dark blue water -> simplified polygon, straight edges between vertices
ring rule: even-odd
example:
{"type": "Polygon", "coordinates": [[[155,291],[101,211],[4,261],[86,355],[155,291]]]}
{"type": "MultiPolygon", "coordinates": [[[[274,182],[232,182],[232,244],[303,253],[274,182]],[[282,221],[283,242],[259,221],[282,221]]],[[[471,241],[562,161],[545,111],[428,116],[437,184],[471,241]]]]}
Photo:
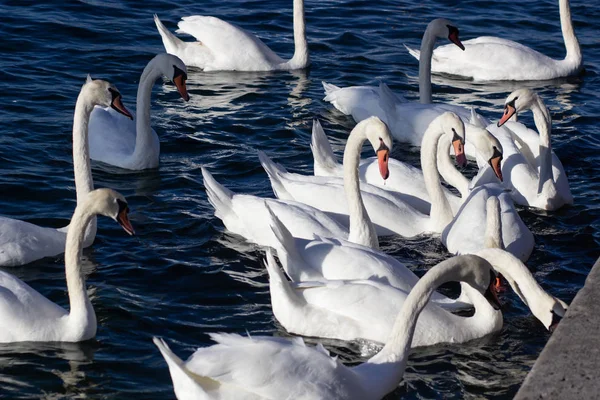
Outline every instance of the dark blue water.
{"type": "MultiPolygon", "coordinates": [[[[207,333],[216,331],[276,335],[287,335],[273,318],[261,250],[226,232],[207,201],[200,175],[200,165],[208,167],[217,179],[235,191],[272,197],[269,181],[257,161],[256,150],[262,149],[294,171],[312,172],[309,139],[312,118],[319,117],[340,152],[353,121],[323,102],[322,79],[342,86],[385,82],[410,98],[417,98],[417,62],[406,53],[401,43],[418,46],[425,25],[435,17],[447,17],[460,27],[463,40],[485,34],[518,40],[557,59],[564,56],[556,1],[534,0],[525,2],[451,1],[322,1],[306,0],[307,28],[313,66],[304,73],[206,73],[190,71],[188,85],[191,101],[184,104],[172,84],[156,84],[152,104],[153,124],[161,140],[161,167],[157,170],[129,174],[100,166],[94,167],[95,186],[116,188],[128,198],[137,237],[127,237],[113,221],[99,220],[99,234],[93,247],[85,251],[88,286],[98,318],[97,339],[77,344],[0,344],[0,398],[128,398],[161,399],[174,397],[167,366],[150,339],[156,335],[166,338],[176,353],[185,358],[198,347],[210,344],[207,333]]],[[[126,106],[134,109],[137,84],[143,67],[163,47],[151,17],[156,12],[171,30],[181,16],[197,14],[216,15],[256,33],[284,59],[292,55],[291,0],[255,1],[110,1],[46,2],[9,0],[0,4],[3,17],[0,26],[0,210],[2,214],[49,226],[67,225],[75,203],[71,154],[71,129],[75,99],[87,74],[112,81],[122,92],[126,106]]],[[[523,209],[521,215],[536,236],[536,247],[528,265],[544,288],[554,295],[571,302],[598,254],[600,202],[599,50],[597,35],[600,4],[572,0],[572,14],[585,59],[586,73],[581,78],[529,84],[545,98],[554,119],[553,145],[568,174],[576,205],[551,213],[523,209]]],[[[389,398],[505,398],[514,395],[550,335],[511,292],[501,298],[505,305],[505,324],[502,332],[468,344],[420,349],[411,356],[404,380],[389,398]]],[[[505,96],[519,84],[477,84],[434,78],[434,99],[479,107],[489,117],[498,118],[505,96]]],[[[67,307],[62,257],[10,270],[52,300],[67,307]]],[[[393,237],[383,239],[383,249],[411,265],[420,273],[446,257],[445,249],[433,238],[410,240],[393,237]]],[[[363,360],[355,343],[326,342],[329,349],[351,364],[363,360]]],[[[394,156],[417,163],[418,155],[396,146],[394,156]]],[[[521,119],[532,126],[530,114],[521,119]]]]}

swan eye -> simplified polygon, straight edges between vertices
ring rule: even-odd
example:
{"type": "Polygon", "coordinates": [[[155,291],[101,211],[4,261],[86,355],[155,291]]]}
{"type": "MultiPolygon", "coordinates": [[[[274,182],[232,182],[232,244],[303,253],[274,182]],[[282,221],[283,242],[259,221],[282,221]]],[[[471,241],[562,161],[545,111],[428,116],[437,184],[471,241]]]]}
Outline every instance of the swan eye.
{"type": "Polygon", "coordinates": [[[119,207],[118,214],[120,214],[124,212],[127,214],[129,212],[129,208],[127,203],[119,199],[116,199],[118,206],[119,207]]]}
{"type": "Polygon", "coordinates": [[[113,101],[117,98],[121,96],[121,94],[116,90],[112,88],[108,88],[109,93],[110,92],[113,101]]]}
{"type": "Polygon", "coordinates": [[[382,150],[389,150],[389,148],[384,144],[386,143],[384,143],[382,138],[379,138],[380,142],[380,145],[378,149],[377,148],[377,152],[381,151],[382,150]]]}
{"type": "Polygon", "coordinates": [[[464,145],[464,141],[458,134],[454,128],[451,128],[453,133],[452,143],[453,142],[458,141],[462,144],[464,145]]]}
{"type": "Polygon", "coordinates": [[[552,309],[551,314],[552,312],[552,320],[551,324],[548,329],[552,332],[555,330],[559,323],[562,319],[563,318],[553,311],[552,309]]]}

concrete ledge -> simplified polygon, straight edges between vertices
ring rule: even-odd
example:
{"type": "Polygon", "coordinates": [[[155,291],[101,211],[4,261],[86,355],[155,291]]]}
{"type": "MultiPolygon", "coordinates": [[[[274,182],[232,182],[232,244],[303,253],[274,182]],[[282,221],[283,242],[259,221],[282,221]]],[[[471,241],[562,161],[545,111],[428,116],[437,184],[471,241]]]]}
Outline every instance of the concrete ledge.
{"type": "Polygon", "coordinates": [[[600,259],[599,257],[587,278],[584,286],[577,294],[564,317],[551,337],[522,385],[515,398],[519,400],[530,399],[600,399],[600,259]]]}

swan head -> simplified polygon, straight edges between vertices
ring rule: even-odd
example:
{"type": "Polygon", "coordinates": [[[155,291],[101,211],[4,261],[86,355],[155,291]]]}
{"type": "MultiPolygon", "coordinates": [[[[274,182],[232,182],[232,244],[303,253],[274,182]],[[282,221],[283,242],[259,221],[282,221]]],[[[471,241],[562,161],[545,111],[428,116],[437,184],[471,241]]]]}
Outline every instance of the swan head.
{"type": "Polygon", "coordinates": [[[463,50],[466,50],[459,38],[459,31],[455,24],[448,20],[443,18],[438,18],[430,22],[427,28],[427,30],[439,38],[446,38],[463,50]]]}
{"type": "Polygon", "coordinates": [[[503,157],[503,149],[498,139],[494,136],[486,129],[473,126],[469,126],[469,141],[476,149],[479,155],[485,159],[492,169],[499,180],[503,182],[503,177],[501,169],[501,164],[503,157]]]}
{"type": "Polygon", "coordinates": [[[133,116],[125,107],[122,102],[122,96],[115,86],[108,82],[103,80],[93,80],[89,74],[86,81],[82,88],[81,92],[92,104],[104,107],[109,107],[133,120],[133,116]]]}
{"type": "Polygon", "coordinates": [[[187,92],[186,82],[187,78],[187,68],[181,59],[174,55],[165,53],[161,53],[154,57],[154,58],[151,62],[155,68],[157,68],[161,73],[175,84],[180,95],[185,101],[189,101],[189,96],[187,92]]]}
{"type": "Polygon", "coordinates": [[[130,235],[134,235],[135,232],[129,220],[128,216],[129,208],[126,199],[119,193],[111,189],[103,188],[91,191],[86,197],[84,205],[85,207],[89,207],[95,214],[103,215],[113,219],[130,235]]]}
{"type": "Polygon", "coordinates": [[[530,89],[526,88],[522,88],[515,91],[510,94],[507,98],[505,102],[504,109],[504,113],[502,117],[498,123],[498,127],[500,127],[514,115],[526,110],[530,109],[532,104],[536,101],[537,94],[530,89]]]}
{"type": "Polygon", "coordinates": [[[388,165],[389,157],[392,147],[392,136],[386,124],[382,120],[374,116],[360,122],[356,126],[362,125],[367,139],[372,146],[377,156],[380,173],[384,180],[389,177],[389,172],[388,165]]]}
{"type": "Polygon", "coordinates": [[[465,126],[461,119],[455,114],[451,112],[447,112],[438,117],[441,121],[441,127],[444,134],[451,138],[451,142],[453,147],[456,159],[456,163],[460,166],[466,166],[467,162],[466,156],[464,151],[465,139],[465,126]]]}

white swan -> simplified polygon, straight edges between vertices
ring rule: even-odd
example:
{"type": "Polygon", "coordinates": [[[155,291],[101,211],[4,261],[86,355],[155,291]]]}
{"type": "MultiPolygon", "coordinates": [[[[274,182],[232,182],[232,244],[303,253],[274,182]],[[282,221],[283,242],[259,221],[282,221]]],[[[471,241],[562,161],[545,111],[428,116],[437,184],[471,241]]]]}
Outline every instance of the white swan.
{"type": "MultiPolygon", "coordinates": [[[[223,221],[227,229],[244,237],[248,240],[263,246],[274,246],[278,241],[269,228],[269,213],[267,205],[291,231],[294,237],[309,239],[317,235],[324,237],[341,238],[378,249],[377,235],[364,207],[358,185],[357,167],[360,150],[364,141],[368,140],[378,155],[381,179],[387,179],[389,152],[392,146],[391,137],[387,128],[379,119],[374,117],[357,124],[350,135],[348,150],[345,155],[346,172],[343,185],[346,192],[346,202],[351,205],[349,232],[333,219],[317,209],[292,200],[261,199],[255,196],[236,195],[219,185],[206,170],[202,169],[209,200],[215,209],[215,215],[223,221]]],[[[260,151],[259,156],[262,162],[269,158],[260,151]]]]}
{"type": "Polygon", "coordinates": [[[223,400],[276,399],[329,399],[360,400],[379,399],[396,388],[403,375],[418,318],[432,293],[439,285],[452,280],[461,280],[479,289],[487,287],[490,277],[489,268],[480,268],[479,263],[490,264],[474,256],[464,256],[478,261],[464,266],[453,261],[445,262],[431,269],[417,284],[393,317],[393,326],[382,350],[366,362],[354,367],[346,367],[338,360],[329,356],[328,352],[320,345],[308,348],[300,338],[290,340],[272,337],[245,337],[229,334],[212,334],[211,338],[216,341],[216,345],[199,349],[185,362],[178,358],[161,339],[154,338],[154,342],[159,348],[169,367],[176,395],[179,400],[206,398],[218,398],[223,400]]]}
{"type": "Polygon", "coordinates": [[[156,15],[153,17],[167,52],[178,56],[188,65],[208,71],[228,70],[237,71],[262,71],[303,69],[309,66],[310,60],[306,36],[304,4],[304,0],[293,0],[293,24],[295,49],[293,58],[287,61],[278,56],[257,37],[238,26],[210,16],[193,16],[183,17],[178,24],[179,29],[176,33],[184,33],[195,37],[197,42],[184,42],[171,33],[162,23],[156,15]]]}
{"type": "MultiPolygon", "coordinates": [[[[431,201],[431,211],[429,215],[420,212],[391,192],[366,184],[362,185],[362,197],[369,216],[379,235],[399,234],[408,238],[425,233],[439,233],[453,220],[453,214],[440,182],[437,167],[436,154],[440,137],[444,136],[464,138],[464,124],[455,114],[446,113],[433,120],[423,138],[421,153],[421,161],[425,182],[431,201]]],[[[273,190],[278,198],[299,201],[333,214],[342,223],[347,222],[348,207],[341,196],[342,186],[338,178],[306,176],[288,173],[273,163],[267,164],[261,160],[270,177],[273,190]]],[[[498,172],[501,156],[501,149],[494,149],[488,141],[489,153],[489,161],[495,165],[498,172]]]]}
{"type": "MultiPolygon", "coordinates": [[[[390,158],[389,165],[390,176],[383,184],[379,178],[375,158],[371,158],[360,160],[359,174],[361,181],[374,185],[386,190],[395,192],[403,200],[422,213],[429,214],[431,205],[423,174],[421,170],[409,164],[390,158]]],[[[463,152],[463,143],[460,137],[451,138],[444,134],[438,141],[437,158],[438,171],[445,180],[460,192],[460,197],[454,194],[445,188],[442,188],[454,215],[468,196],[472,183],[455,167],[449,155],[449,150],[452,146],[456,155],[457,153],[456,163],[462,166],[467,163],[463,152]]],[[[311,145],[314,161],[314,176],[341,176],[343,172],[342,166],[338,163],[327,138],[318,120],[314,120],[313,125],[311,145]]],[[[497,161],[501,159],[493,157],[491,153],[486,157],[490,149],[497,148],[499,154],[502,154],[502,147],[499,141],[485,130],[479,129],[471,129],[469,140],[486,165],[492,157],[497,161]]]]}
{"type": "MultiPolygon", "coordinates": [[[[421,49],[424,56],[419,63],[419,91],[420,103],[408,102],[400,96],[395,94],[383,83],[376,87],[362,86],[342,88],[323,82],[326,96],[323,100],[331,102],[339,111],[345,114],[350,114],[357,122],[374,115],[382,119],[388,126],[395,138],[401,142],[407,142],[415,146],[420,146],[423,135],[432,120],[444,112],[453,112],[459,116],[466,125],[467,140],[466,155],[475,157],[474,152],[469,145],[469,135],[471,111],[463,107],[440,103],[432,103],[431,88],[431,56],[436,37],[448,37],[453,43],[462,48],[462,44],[458,38],[458,30],[450,21],[443,19],[434,19],[427,27],[422,40],[421,49]]],[[[488,125],[490,121],[484,119],[484,124],[488,125]]]]}
{"type": "Polygon", "coordinates": [[[65,270],[70,307],[69,311],[52,302],[13,275],[0,270],[0,317],[3,325],[0,331],[0,343],[28,341],[77,342],[93,338],[96,333],[97,323],[93,307],[88,296],[84,277],[81,268],[81,253],[86,227],[97,214],[109,217],[118,222],[128,234],[133,236],[134,232],[127,215],[128,207],[126,200],[118,193],[109,189],[98,189],[88,193],[84,200],[77,205],[68,230],[65,249],[65,270]]]}
{"type": "MultiPolygon", "coordinates": [[[[269,250],[267,256],[272,308],[275,316],[288,332],[308,336],[347,340],[364,339],[384,344],[392,329],[394,317],[398,313],[408,293],[373,278],[366,280],[318,280],[295,283],[288,282],[277,266],[269,250]]],[[[493,288],[496,279],[494,274],[489,274],[484,298],[481,294],[485,286],[478,287],[479,291],[463,284],[462,289],[475,308],[474,316],[466,318],[454,315],[434,304],[428,304],[419,317],[412,346],[426,346],[446,342],[459,343],[478,338],[502,329],[502,317],[493,288]],[[486,299],[498,305],[495,311],[486,299]]],[[[439,264],[474,265],[488,272],[491,267],[503,274],[524,302],[547,329],[552,330],[564,314],[567,307],[565,303],[549,295],[540,287],[524,264],[511,254],[501,249],[483,249],[475,253],[475,258],[452,258],[439,264]]],[[[387,277],[395,275],[375,264],[369,267],[387,277]]],[[[499,230],[497,216],[492,230],[499,230]]]]}
{"type": "Polygon", "coordinates": [[[552,150],[551,141],[551,116],[543,101],[536,93],[529,89],[519,89],[510,94],[506,99],[504,115],[497,126],[506,125],[514,134],[508,135],[503,132],[495,131],[493,126],[488,127],[498,138],[506,151],[502,169],[505,177],[504,184],[510,190],[511,196],[517,204],[548,210],[555,210],[566,204],[573,204],[573,199],[566,174],[561,162],[552,150]],[[534,121],[540,135],[516,122],[509,121],[510,117],[527,110],[532,110],[534,117],[534,121]]]}
{"type": "MultiPolygon", "coordinates": [[[[89,79],[81,90],[76,103],[73,124],[73,156],[74,178],[78,205],[82,204],[87,195],[93,188],[93,179],[90,164],[88,142],[88,122],[95,105],[110,107],[125,115],[130,115],[126,108],[122,105],[121,95],[115,87],[108,82],[100,80],[93,80],[89,79]]],[[[23,221],[4,217],[0,217],[0,266],[17,266],[26,264],[45,257],[52,257],[64,252],[68,226],[60,229],[42,227],[23,221]]],[[[96,232],[96,223],[94,218],[86,232],[84,242],[84,247],[88,247],[93,243],[96,232]]]]}
{"type": "MultiPolygon", "coordinates": [[[[528,47],[516,42],[496,37],[483,36],[463,42],[465,49],[459,52],[452,46],[447,45],[438,47],[433,53],[432,71],[436,73],[443,73],[472,78],[476,81],[501,80],[545,80],[576,75],[583,69],[583,59],[579,43],[573,29],[569,0],[559,0],[560,22],[567,56],[562,60],[555,60],[528,47]]],[[[407,48],[410,54],[419,60],[419,51],[407,48]]]]}
{"type": "MultiPolygon", "coordinates": [[[[294,238],[286,227],[269,208],[271,227],[278,241],[274,247],[286,273],[294,282],[300,282],[316,280],[353,280],[368,279],[387,284],[407,292],[412,289],[419,279],[415,274],[402,263],[394,258],[378,250],[343,240],[317,237],[311,240],[307,239],[294,238]]],[[[432,296],[432,301],[447,310],[459,310],[472,307],[468,298],[451,299],[435,291],[432,296]]]]}
{"type": "Polygon", "coordinates": [[[109,108],[96,107],[92,113],[89,125],[89,139],[91,159],[99,161],[122,168],[133,170],[139,170],[158,167],[159,163],[160,143],[157,135],[150,125],[150,107],[152,88],[156,80],[164,76],[174,82],[181,96],[186,101],[190,100],[186,86],[187,72],[185,64],[175,56],[163,53],[156,56],[148,63],[141,75],[138,87],[136,106],[136,114],[135,122],[130,114],[130,119],[126,119],[109,108]]]}

